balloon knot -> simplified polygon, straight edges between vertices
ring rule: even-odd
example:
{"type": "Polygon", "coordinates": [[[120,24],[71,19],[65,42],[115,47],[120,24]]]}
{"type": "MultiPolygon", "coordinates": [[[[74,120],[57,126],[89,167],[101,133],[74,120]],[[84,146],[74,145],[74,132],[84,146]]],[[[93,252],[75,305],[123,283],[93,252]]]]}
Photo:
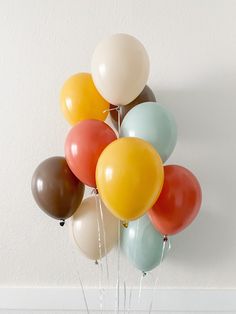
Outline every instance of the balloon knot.
{"type": "Polygon", "coordinates": [[[129,223],[126,221],[125,221],[122,223],[123,227],[128,228],[129,223]]]}
{"type": "Polygon", "coordinates": [[[163,242],[167,242],[168,240],[168,238],[166,234],[163,238],[163,242]]]}
{"type": "Polygon", "coordinates": [[[144,271],[141,273],[143,273],[143,277],[144,277],[148,274],[144,271]]]}
{"type": "Polygon", "coordinates": [[[98,265],[98,260],[95,260],[95,265],[98,265]]]}
{"type": "Polygon", "coordinates": [[[62,226],[62,228],[65,224],[65,219],[62,219],[60,222],[60,226],[62,226]]]}

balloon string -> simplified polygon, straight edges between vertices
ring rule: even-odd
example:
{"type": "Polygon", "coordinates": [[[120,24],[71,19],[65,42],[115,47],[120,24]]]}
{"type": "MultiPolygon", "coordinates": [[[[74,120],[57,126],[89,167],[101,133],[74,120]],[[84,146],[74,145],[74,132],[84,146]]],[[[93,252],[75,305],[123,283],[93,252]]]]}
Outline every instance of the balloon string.
{"type": "MultiPolygon", "coordinates": [[[[98,200],[97,191],[98,190],[94,189],[96,205],[97,213],[97,219],[98,235],[98,239],[99,255],[100,259],[99,266],[100,270],[99,275],[99,282],[100,300],[100,306],[101,314],[103,311],[103,291],[102,286],[103,272],[102,255],[102,250],[101,233],[101,229],[99,217],[101,220],[101,215],[100,210],[98,204],[98,200]],[[99,216],[100,214],[100,218],[99,216]]],[[[104,224],[103,227],[104,229],[104,224]]]]}
{"type": "Polygon", "coordinates": [[[104,222],[104,218],[102,206],[101,199],[99,195],[98,196],[99,208],[100,212],[100,216],[102,223],[103,234],[104,248],[105,256],[106,266],[107,280],[109,284],[109,269],[108,265],[107,248],[107,240],[106,235],[104,222]]]}
{"type": "Polygon", "coordinates": [[[152,296],[149,308],[149,314],[151,314],[152,310],[154,297],[155,291],[157,285],[158,279],[158,278],[157,276],[153,287],[152,294],[152,296]]]}
{"type": "Polygon", "coordinates": [[[140,304],[142,291],[143,285],[142,286],[143,280],[143,279],[146,275],[147,274],[143,272],[141,275],[139,284],[139,288],[138,301],[139,306],[140,304]]]}
{"type": "Polygon", "coordinates": [[[129,295],[128,309],[127,314],[129,314],[129,313],[131,309],[131,303],[132,297],[133,287],[131,287],[129,295]]]}
{"type": "MultiPolygon", "coordinates": [[[[168,244],[168,250],[167,248],[168,252],[171,248],[171,244],[170,240],[167,236],[166,234],[163,238],[162,254],[161,255],[160,266],[162,263],[165,255],[166,247],[167,242],[168,244]]],[[[157,285],[158,279],[158,275],[157,277],[154,284],[152,294],[152,296],[149,308],[149,314],[151,314],[152,310],[154,297],[155,291],[157,285]]]]}
{"type": "Polygon", "coordinates": [[[116,303],[116,313],[119,313],[120,301],[120,222],[118,219],[118,231],[117,229],[118,235],[118,240],[117,257],[117,286],[116,303]]]}
{"type": "Polygon", "coordinates": [[[120,137],[121,122],[121,112],[119,104],[116,108],[118,116],[118,137],[120,137]]]}
{"type": "Polygon", "coordinates": [[[124,279],[124,314],[125,314],[126,310],[126,300],[127,296],[126,287],[126,282],[124,279]]]}
{"type": "MultiPolygon", "coordinates": [[[[84,288],[80,275],[79,271],[76,266],[76,271],[80,284],[82,292],[85,305],[87,314],[90,314],[88,306],[88,304],[84,288]]],[[[77,263],[75,255],[75,250],[73,247],[72,251],[73,255],[74,262],[77,266],[77,263]]]]}

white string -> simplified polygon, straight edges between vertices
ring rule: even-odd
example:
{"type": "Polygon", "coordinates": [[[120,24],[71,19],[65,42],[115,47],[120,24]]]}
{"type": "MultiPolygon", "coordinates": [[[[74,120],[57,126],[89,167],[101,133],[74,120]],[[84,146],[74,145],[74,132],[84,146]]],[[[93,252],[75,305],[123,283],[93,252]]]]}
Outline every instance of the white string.
{"type": "Polygon", "coordinates": [[[118,240],[117,257],[117,287],[116,304],[116,313],[119,313],[120,303],[120,222],[118,219],[118,231],[117,229],[118,235],[118,240]]]}
{"type": "Polygon", "coordinates": [[[140,278],[139,287],[138,301],[138,305],[140,305],[142,291],[143,285],[142,286],[143,281],[143,277],[144,278],[146,274],[144,273],[142,273],[140,278]]]}
{"type": "Polygon", "coordinates": [[[98,236],[99,258],[100,256],[99,269],[100,267],[99,278],[99,290],[100,298],[99,296],[100,302],[100,306],[101,314],[103,311],[103,292],[102,285],[103,273],[102,256],[102,251],[101,234],[99,217],[99,213],[100,213],[97,201],[98,201],[98,198],[96,189],[93,189],[92,193],[94,193],[95,200],[96,204],[97,216],[97,220],[98,236]]]}
{"type": "MultiPolygon", "coordinates": [[[[82,281],[80,275],[80,274],[77,267],[76,267],[76,271],[80,284],[82,291],[84,301],[86,309],[87,314],[90,314],[89,310],[86,296],[82,281]]],[[[77,263],[75,255],[75,249],[73,248],[72,250],[74,262],[76,265],[77,266],[77,263]]]]}
{"type": "Polygon", "coordinates": [[[128,309],[127,314],[129,314],[129,313],[131,309],[131,304],[133,289],[133,287],[131,287],[129,295],[128,309]]]}
{"type": "MultiPolygon", "coordinates": [[[[168,252],[171,248],[171,243],[169,238],[165,235],[163,238],[163,242],[161,258],[159,268],[162,263],[165,255],[167,241],[168,243],[168,252]]],[[[151,314],[152,310],[154,297],[155,291],[157,284],[158,280],[158,276],[157,276],[154,284],[152,292],[152,296],[149,308],[149,314],[151,314]]]]}
{"type": "Polygon", "coordinates": [[[100,215],[102,223],[103,233],[104,249],[106,265],[107,280],[109,284],[109,269],[108,265],[107,248],[107,242],[104,222],[104,218],[102,206],[101,199],[99,195],[98,194],[98,199],[99,205],[100,215]]]}
{"type": "Polygon", "coordinates": [[[125,314],[126,310],[126,299],[127,295],[126,290],[126,282],[124,279],[124,314],[125,314]]]}

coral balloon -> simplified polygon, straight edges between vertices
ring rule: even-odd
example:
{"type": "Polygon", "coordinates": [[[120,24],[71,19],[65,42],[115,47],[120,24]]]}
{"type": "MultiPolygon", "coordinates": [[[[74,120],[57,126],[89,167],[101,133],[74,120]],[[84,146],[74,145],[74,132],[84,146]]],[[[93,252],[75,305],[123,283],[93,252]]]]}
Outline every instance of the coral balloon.
{"type": "Polygon", "coordinates": [[[108,115],[109,103],[101,96],[97,90],[89,73],[79,73],[70,77],[64,84],[61,90],[60,98],[61,106],[63,112],[66,119],[69,123],[73,125],[82,120],[89,119],[96,119],[104,121],[108,115]]]}
{"type": "Polygon", "coordinates": [[[82,202],[80,206],[76,212],[72,217],[71,224],[73,237],[76,243],[81,250],[85,255],[87,257],[93,260],[98,260],[104,256],[114,247],[117,242],[118,230],[120,223],[107,209],[104,204],[100,200],[98,195],[94,195],[87,198],[82,202]]]}
{"type": "Polygon", "coordinates": [[[96,87],[103,97],[110,103],[116,105],[126,105],[135,99],[142,91],[147,81],[149,73],[149,59],[146,51],[143,45],[135,38],[127,34],[114,34],[114,35],[106,39],[99,43],[95,50],[92,58],[91,67],[92,76],[96,87]]]}
{"type": "Polygon", "coordinates": [[[102,153],[98,161],[96,171],[96,180],[98,190],[103,201],[106,206],[115,216],[124,221],[134,220],[143,215],[155,202],[161,190],[163,182],[163,168],[161,158],[152,146],[144,140],[136,138],[121,138],[110,144],[102,153]]]}
{"type": "Polygon", "coordinates": [[[65,146],[65,155],[69,166],[72,171],[81,181],[87,185],[92,187],[96,187],[95,174],[97,162],[100,155],[106,146],[117,138],[115,132],[107,124],[102,121],[96,120],[83,120],[73,127],[70,131],[66,139],[65,146]]]}
{"type": "Polygon", "coordinates": [[[42,162],[36,169],[33,175],[31,185],[32,193],[36,202],[41,209],[47,214],[52,217],[58,219],[64,219],[68,218],[73,215],[73,214],[81,203],[84,193],[84,184],[79,181],[74,175],[71,171],[66,162],[65,158],[61,157],[51,157],[42,162]]]}
{"type": "Polygon", "coordinates": [[[202,197],[200,185],[196,177],[187,169],[183,167],[175,165],[164,166],[164,183],[162,191],[157,201],[149,212],[149,216],[154,226],[164,235],[173,235],[183,230],[192,222],[199,212],[202,197]]]}
{"type": "MultiPolygon", "coordinates": [[[[133,108],[138,105],[144,102],[155,102],[156,100],[155,96],[153,92],[150,87],[146,85],[143,90],[139,95],[139,96],[135,98],[132,102],[124,106],[120,106],[120,115],[121,121],[119,122],[122,122],[127,113],[133,108]]],[[[110,109],[112,109],[110,112],[111,119],[113,124],[117,129],[118,127],[118,114],[117,110],[113,110],[117,107],[113,105],[110,105],[110,109]]]]}

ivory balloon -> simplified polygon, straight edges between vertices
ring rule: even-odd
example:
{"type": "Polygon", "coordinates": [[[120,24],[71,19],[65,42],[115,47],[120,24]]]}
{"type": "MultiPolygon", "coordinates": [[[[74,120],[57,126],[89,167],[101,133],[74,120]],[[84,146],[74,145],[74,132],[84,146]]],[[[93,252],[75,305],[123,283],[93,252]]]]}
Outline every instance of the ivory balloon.
{"type": "Polygon", "coordinates": [[[103,97],[112,104],[117,105],[124,105],[128,104],[136,98],[142,91],[147,81],[149,74],[149,58],[143,45],[135,38],[127,34],[116,34],[99,43],[95,50],[92,58],[91,69],[93,80],[96,87],[103,97]]]}
{"type": "Polygon", "coordinates": [[[107,209],[103,203],[98,195],[85,198],[76,212],[72,217],[72,231],[73,237],[76,243],[81,250],[88,258],[93,260],[97,260],[104,256],[114,247],[117,242],[118,228],[120,223],[107,209]]]}

